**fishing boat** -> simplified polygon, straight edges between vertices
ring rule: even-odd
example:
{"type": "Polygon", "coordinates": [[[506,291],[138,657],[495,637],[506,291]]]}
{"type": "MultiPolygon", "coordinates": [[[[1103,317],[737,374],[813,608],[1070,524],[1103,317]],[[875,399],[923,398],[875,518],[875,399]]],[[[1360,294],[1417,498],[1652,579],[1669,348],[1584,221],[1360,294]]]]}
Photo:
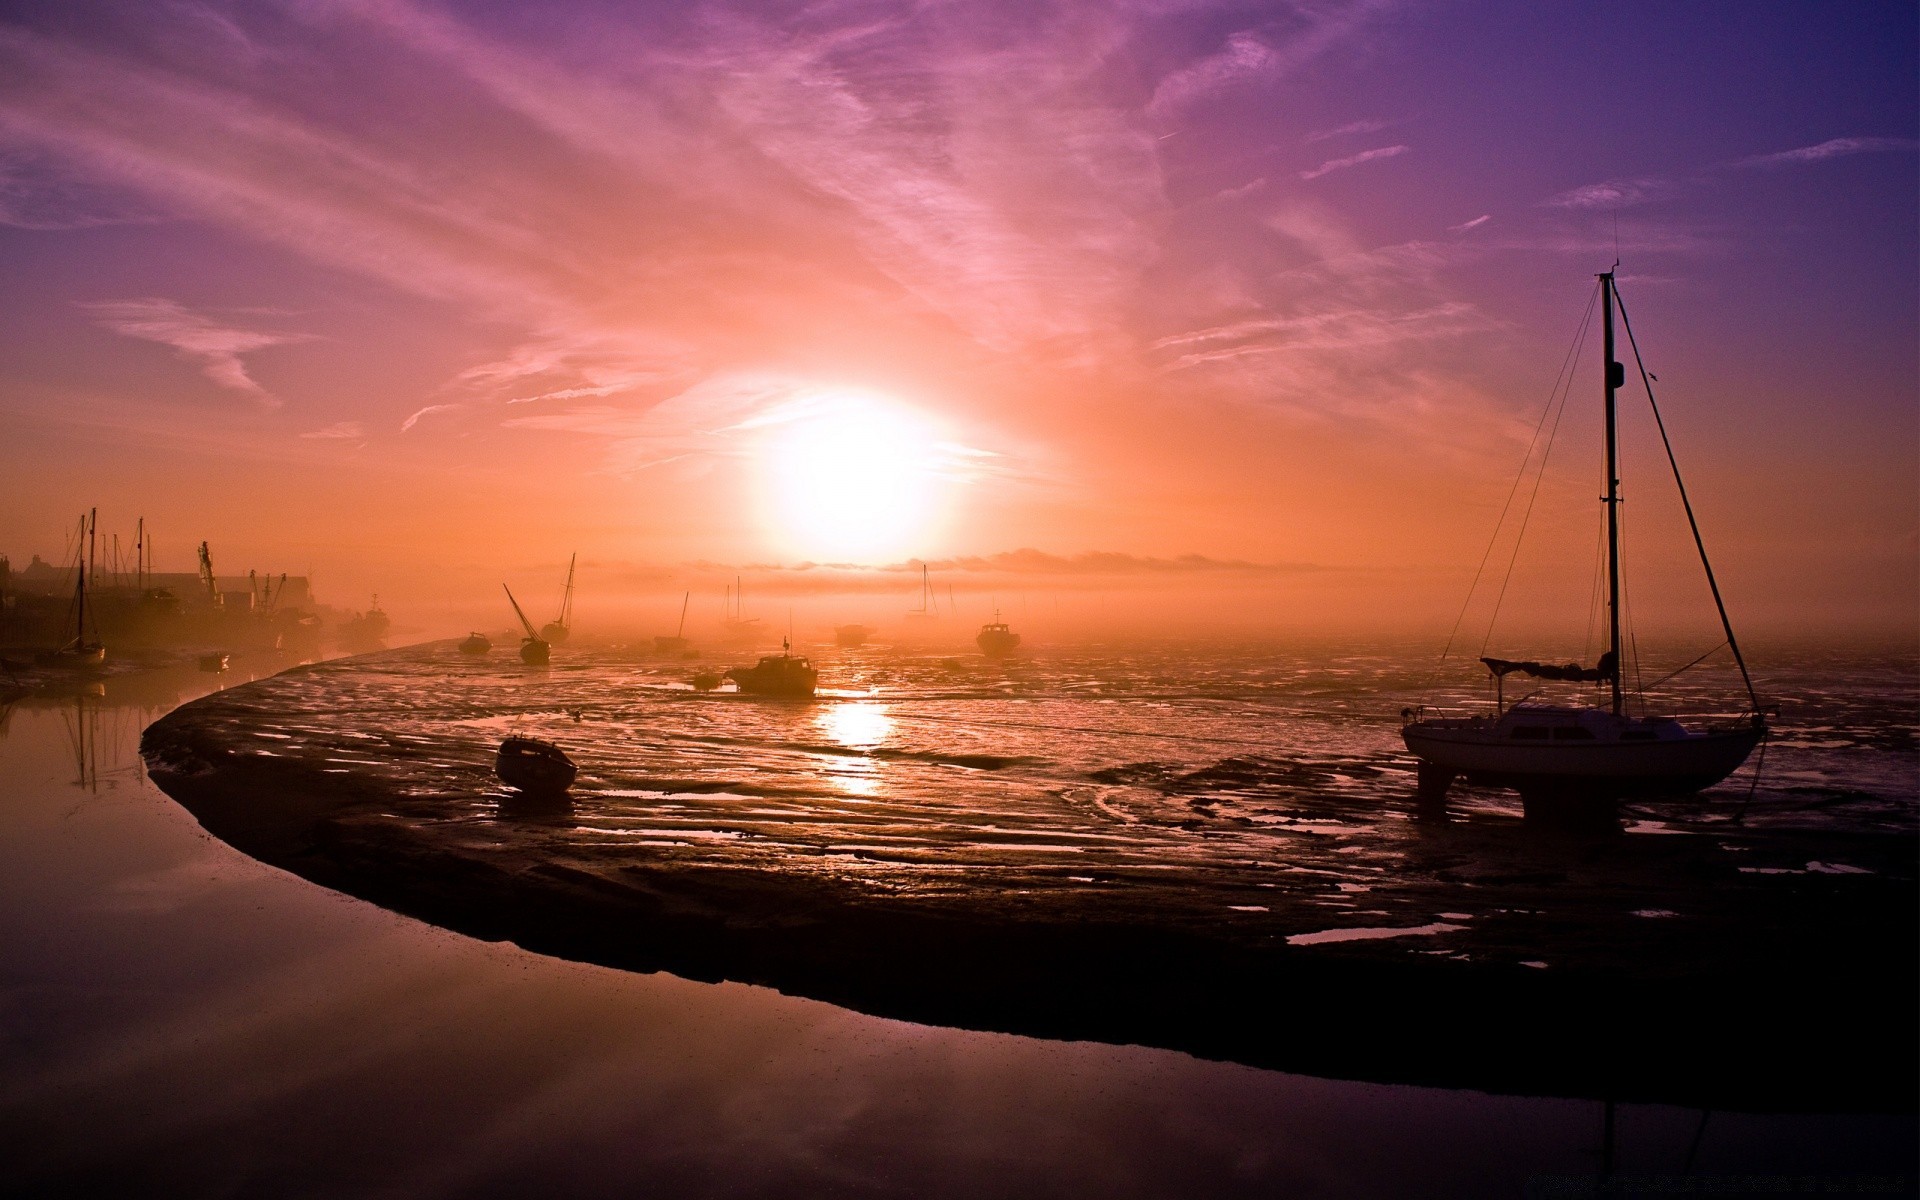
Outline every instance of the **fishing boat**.
{"type": "Polygon", "coordinates": [[[1403,740],[1419,761],[1419,791],[1424,802],[1441,804],[1453,779],[1518,790],[1529,818],[1609,813],[1617,800],[1691,794],[1722,781],[1741,766],[1768,734],[1767,718],[1738,645],[1654,398],[1650,375],[1641,359],[1611,270],[1598,276],[1603,339],[1605,461],[1604,496],[1608,645],[1593,667],[1485,657],[1479,660],[1491,674],[1495,690],[1494,712],[1480,715],[1426,717],[1422,710],[1406,709],[1403,740]],[[1630,714],[1623,685],[1617,397],[1626,380],[1624,365],[1615,360],[1615,307],[1635,357],[1720,620],[1725,642],[1745,686],[1748,708],[1735,719],[1718,722],[1689,721],[1645,712],[1645,696],[1639,697],[1640,715],[1630,714]],[[1504,680],[1514,674],[1540,680],[1604,685],[1607,704],[1505,703],[1504,680]]]}
{"type": "Polygon", "coordinates": [[[540,739],[516,735],[504,739],[496,753],[495,770],[500,779],[523,792],[534,793],[564,792],[576,778],[578,768],[556,744],[540,739]]]}
{"type": "Polygon", "coordinates": [[[983,625],[976,637],[976,643],[983,654],[989,657],[1000,657],[1013,652],[1020,644],[1022,636],[1011,631],[1009,625],[1000,620],[1000,613],[996,607],[993,621],[983,625]]]}
{"type": "Polygon", "coordinates": [[[520,648],[520,656],[527,665],[546,665],[550,659],[550,644],[538,635],[507,587],[503,585],[511,605],[526,634],[520,648]]]}
{"type": "Polygon", "coordinates": [[[559,614],[555,621],[547,623],[539,632],[539,638],[553,645],[564,644],[570,635],[570,631],[574,585],[575,565],[577,558],[577,552],[571,556],[559,614]]]}
{"type": "Polygon", "coordinates": [[[97,512],[95,508],[80,520],[81,545],[76,548],[76,584],[72,610],[74,615],[73,638],[53,650],[40,652],[35,655],[35,662],[41,666],[87,669],[99,666],[104,663],[106,652],[96,633],[91,635],[87,604],[90,574],[94,553],[97,512]]]}
{"type": "Polygon", "coordinates": [[[783,638],[781,655],[762,657],[754,668],[733,668],[726,673],[745,694],[810,698],[814,693],[818,673],[806,657],[791,655],[789,638],[783,638]]]}
{"type": "Polygon", "coordinates": [[[654,640],[656,653],[677,656],[687,656],[692,647],[691,641],[684,636],[684,628],[688,605],[690,601],[690,590],[683,599],[683,606],[675,634],[670,636],[656,636],[654,640]]]}
{"type": "Polygon", "coordinates": [[[474,655],[483,655],[489,653],[492,648],[492,641],[481,632],[473,631],[458,644],[458,651],[463,654],[474,655]]]}
{"type": "Polygon", "coordinates": [[[855,623],[834,627],[836,645],[849,648],[858,647],[864,644],[874,631],[863,624],[855,623]]]}

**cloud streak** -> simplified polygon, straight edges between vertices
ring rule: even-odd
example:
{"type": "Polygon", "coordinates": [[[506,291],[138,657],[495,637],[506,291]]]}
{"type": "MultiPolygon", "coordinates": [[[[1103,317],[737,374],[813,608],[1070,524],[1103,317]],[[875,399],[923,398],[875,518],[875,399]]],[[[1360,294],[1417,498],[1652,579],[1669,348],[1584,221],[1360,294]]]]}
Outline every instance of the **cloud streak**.
{"type": "Polygon", "coordinates": [[[1402,144],[1368,150],[1352,156],[1326,161],[1317,167],[1299,172],[1299,177],[1303,180],[1316,179],[1331,173],[1352,168],[1365,163],[1399,156],[1408,152],[1412,147],[1402,144]]]}
{"type": "Polygon", "coordinates": [[[1758,155],[1739,160],[1732,165],[1740,167],[1754,167],[1771,168],[1806,164],[1865,153],[1913,151],[1920,142],[1909,138],[1875,137],[1839,137],[1817,144],[1774,153],[1758,155]]]}
{"type": "Polygon", "coordinates": [[[147,298],[83,303],[81,307],[95,316],[97,323],[120,334],[171,346],[181,358],[198,363],[204,376],[223,388],[241,393],[263,408],[278,408],[281,402],[252,378],[240,356],[269,347],[315,340],[310,335],[268,332],[231,325],[191,311],[171,299],[147,298]]]}

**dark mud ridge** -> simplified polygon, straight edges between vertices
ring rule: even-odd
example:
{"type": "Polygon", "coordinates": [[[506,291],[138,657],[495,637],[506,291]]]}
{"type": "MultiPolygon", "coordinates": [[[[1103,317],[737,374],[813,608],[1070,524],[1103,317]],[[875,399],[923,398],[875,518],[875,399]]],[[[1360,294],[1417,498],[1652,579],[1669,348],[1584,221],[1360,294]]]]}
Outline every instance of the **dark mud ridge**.
{"type": "Polygon", "coordinates": [[[268,752],[249,733],[262,713],[286,711],[271,679],[185,705],[147,730],[143,747],[153,779],[215,835],[251,855],[323,885],[471,936],[610,967],[756,984],[882,1016],[938,1025],[1174,1049],[1209,1058],[1332,1077],[1749,1110],[1904,1110],[1916,1103],[1917,1035],[1915,840],[1903,833],[1756,831],[1600,838],[1537,835],[1514,820],[1458,821],[1401,840],[1365,911],[1333,931],[1282,860],[1255,898],[1197,870],[1023,869],[954,871],[949,884],[893,888],[882,873],[833,870],[828,855],[769,857],[700,842],[670,849],[627,843],[561,856],[546,851],[596,801],[590,786],[560,811],[519,810],[489,773],[492,737],[432,748],[361,740],[359,760],[320,750],[268,752]]]}

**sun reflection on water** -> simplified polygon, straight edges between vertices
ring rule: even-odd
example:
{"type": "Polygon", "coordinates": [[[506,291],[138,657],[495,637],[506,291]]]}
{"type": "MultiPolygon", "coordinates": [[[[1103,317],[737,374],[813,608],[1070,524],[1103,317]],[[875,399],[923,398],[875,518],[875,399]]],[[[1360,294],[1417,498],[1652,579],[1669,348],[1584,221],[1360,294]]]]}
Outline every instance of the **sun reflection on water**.
{"type": "MultiPolygon", "coordinates": [[[[816,715],[815,722],[825,737],[842,747],[855,750],[871,750],[883,744],[891,733],[894,723],[884,704],[867,701],[837,703],[823,708],[816,715]]],[[[836,756],[828,777],[829,782],[847,796],[869,798],[879,794],[884,761],[864,755],[855,757],[836,756]]]]}
{"type": "Polygon", "coordinates": [[[892,732],[894,723],[884,703],[866,701],[839,702],[822,708],[816,714],[816,722],[823,734],[841,746],[851,749],[871,750],[883,744],[892,732]]]}

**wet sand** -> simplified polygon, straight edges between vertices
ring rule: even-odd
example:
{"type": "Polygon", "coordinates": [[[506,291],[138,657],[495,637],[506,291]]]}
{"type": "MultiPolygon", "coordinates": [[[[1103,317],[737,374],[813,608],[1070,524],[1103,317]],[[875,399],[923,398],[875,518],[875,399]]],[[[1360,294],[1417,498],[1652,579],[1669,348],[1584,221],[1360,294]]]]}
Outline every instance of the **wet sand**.
{"type": "MultiPolygon", "coordinates": [[[[466,934],[609,967],[760,984],[878,1015],[944,1026],[1172,1048],[1211,1058],[1333,1077],[1748,1109],[1902,1110],[1915,1102],[1915,891],[1912,837],[1896,830],[1780,824],[1733,827],[1685,807],[1635,818],[1642,832],[1607,838],[1535,834],[1495,801],[1466,795],[1459,820],[1416,821],[1391,754],[1347,753],[1345,765],[1244,756],[1183,773],[1149,761],[1084,772],[1086,788],[1027,789],[1016,806],[995,803],[1017,760],[953,761],[951,789],[894,798],[870,788],[856,806],[687,778],[636,790],[596,756],[611,735],[583,715],[570,739],[584,770],[570,807],[530,810],[490,778],[489,682],[448,688],[429,703],[410,695],[406,722],[381,720],[395,662],[426,663],[420,650],[302,670],[187,705],[151,727],[143,746],[154,779],[222,840],[308,879],[466,934]],[[1377,780],[1360,792],[1314,785],[1334,770],[1377,780]]],[[[719,712],[742,702],[668,697],[719,712]]]]}

